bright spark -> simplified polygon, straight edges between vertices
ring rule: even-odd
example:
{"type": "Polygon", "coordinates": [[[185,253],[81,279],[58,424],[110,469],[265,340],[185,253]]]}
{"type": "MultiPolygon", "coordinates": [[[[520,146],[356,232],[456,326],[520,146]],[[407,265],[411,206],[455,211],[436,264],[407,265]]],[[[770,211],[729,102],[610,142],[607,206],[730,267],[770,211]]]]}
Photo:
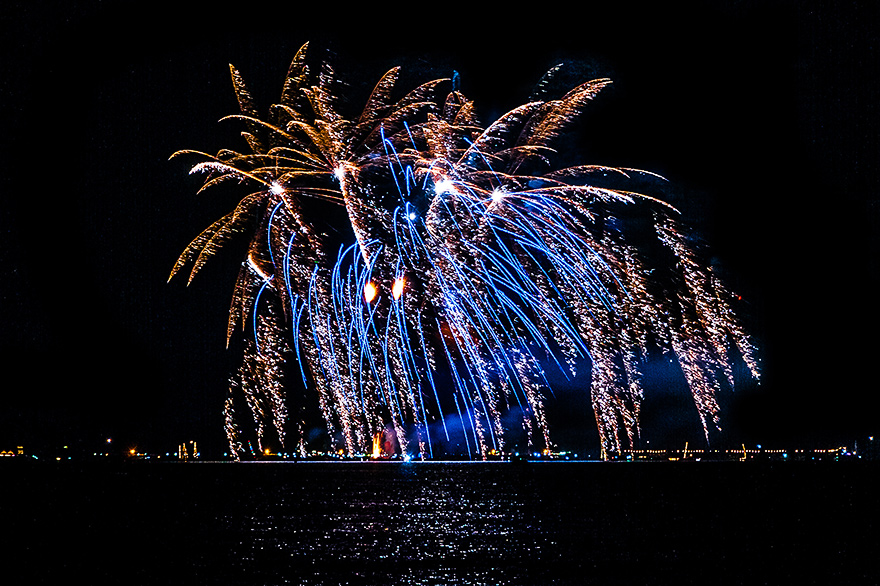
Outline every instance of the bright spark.
{"type": "Polygon", "coordinates": [[[398,300],[402,296],[404,288],[405,282],[405,277],[398,277],[394,282],[392,288],[392,295],[395,300],[398,300]]]}
{"type": "Polygon", "coordinates": [[[447,179],[442,179],[435,183],[435,193],[439,195],[446,193],[452,193],[456,192],[454,184],[451,180],[447,179]]]}
{"type": "Polygon", "coordinates": [[[247,260],[250,267],[265,281],[269,279],[269,275],[264,272],[256,263],[251,255],[248,255],[247,260]]]}
{"type": "Polygon", "coordinates": [[[378,291],[376,286],[372,282],[368,282],[364,287],[364,297],[366,302],[369,303],[373,301],[377,297],[378,291]]]}

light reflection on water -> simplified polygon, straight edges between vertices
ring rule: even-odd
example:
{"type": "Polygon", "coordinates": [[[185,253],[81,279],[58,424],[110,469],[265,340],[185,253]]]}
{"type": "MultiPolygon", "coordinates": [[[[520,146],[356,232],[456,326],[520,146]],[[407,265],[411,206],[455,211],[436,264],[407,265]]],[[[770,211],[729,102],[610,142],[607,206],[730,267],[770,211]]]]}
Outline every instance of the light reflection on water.
{"type": "Polygon", "coordinates": [[[876,509],[876,461],[857,465],[840,463],[715,463],[666,463],[392,464],[145,464],[60,466],[37,464],[0,469],[0,515],[0,546],[5,562],[0,584],[89,584],[185,586],[266,586],[275,584],[384,586],[388,584],[546,586],[688,584],[704,586],[708,580],[732,584],[878,584],[876,554],[880,547],[876,509]]]}
{"type": "Polygon", "coordinates": [[[317,584],[344,583],[385,584],[514,584],[530,565],[554,544],[543,536],[540,520],[531,515],[532,481],[509,465],[419,464],[366,463],[362,464],[304,464],[285,467],[285,479],[259,488],[235,514],[223,517],[227,530],[240,536],[230,552],[244,574],[276,583],[317,584]]]}

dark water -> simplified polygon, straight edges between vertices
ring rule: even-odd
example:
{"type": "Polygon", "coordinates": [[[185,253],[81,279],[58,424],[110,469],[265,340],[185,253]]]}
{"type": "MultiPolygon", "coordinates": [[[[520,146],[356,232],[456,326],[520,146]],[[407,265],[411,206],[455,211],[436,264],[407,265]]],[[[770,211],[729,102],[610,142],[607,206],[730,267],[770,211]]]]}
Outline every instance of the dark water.
{"type": "Polygon", "coordinates": [[[876,465],[858,463],[782,464],[699,463],[389,464],[249,464],[7,465],[0,466],[2,528],[0,584],[85,584],[362,585],[729,584],[877,584],[880,579],[876,465]]]}

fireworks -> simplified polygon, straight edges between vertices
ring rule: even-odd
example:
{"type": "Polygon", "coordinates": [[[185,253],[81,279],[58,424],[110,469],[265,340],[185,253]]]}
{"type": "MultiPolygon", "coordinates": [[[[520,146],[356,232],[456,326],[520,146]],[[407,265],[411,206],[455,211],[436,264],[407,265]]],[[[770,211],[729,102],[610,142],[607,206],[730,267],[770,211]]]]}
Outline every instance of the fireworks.
{"type": "Polygon", "coordinates": [[[202,159],[191,171],[208,174],[203,189],[231,180],[249,188],[234,209],[199,235],[182,253],[171,275],[191,264],[190,279],[229,238],[242,231],[252,236],[233,294],[226,342],[239,327],[245,335],[243,364],[232,380],[226,404],[226,426],[231,448],[240,455],[248,443],[276,442],[291,451],[304,450],[302,422],[290,411],[284,375],[295,371],[315,394],[334,447],[351,454],[372,452],[375,435],[390,428],[403,456],[432,457],[438,441],[459,441],[475,459],[505,448],[512,424],[527,434],[530,446],[552,448],[546,409],[549,367],[571,374],[577,364],[590,364],[590,395],[604,452],[608,455],[637,445],[644,363],[655,347],[676,357],[691,391],[707,437],[719,424],[718,390],[732,382],[732,346],[757,377],[754,349],[731,309],[731,296],[710,269],[703,266],[676,221],[677,210],[657,198],[607,186],[609,176],[630,180],[653,176],[645,171],[589,165],[553,169],[553,142],[609,80],[589,80],[559,98],[527,102],[484,127],[477,118],[474,105],[447,80],[431,80],[393,101],[398,68],[381,77],[358,117],[345,117],[337,104],[335,73],[328,65],[312,66],[303,47],[293,60],[278,103],[261,119],[238,70],[230,68],[250,153],[179,151],[202,159]],[[317,202],[344,207],[352,236],[340,248],[317,227],[317,202]]]}

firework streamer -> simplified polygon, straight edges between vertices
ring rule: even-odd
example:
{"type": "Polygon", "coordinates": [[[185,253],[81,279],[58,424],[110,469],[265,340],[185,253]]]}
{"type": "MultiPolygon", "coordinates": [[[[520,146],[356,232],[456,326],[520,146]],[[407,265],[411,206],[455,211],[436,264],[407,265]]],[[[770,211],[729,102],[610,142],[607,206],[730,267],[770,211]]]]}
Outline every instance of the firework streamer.
{"type": "Polygon", "coordinates": [[[755,350],[732,308],[732,296],[691,247],[671,205],[648,195],[605,186],[608,178],[663,180],[645,171],[585,164],[554,170],[553,143],[610,80],[591,80],[554,99],[537,99],[513,109],[488,126],[481,125],[474,106],[450,80],[431,80],[394,101],[399,68],[390,69],[376,84],[359,116],[348,117],[340,111],[335,74],[328,65],[310,63],[305,45],[294,57],[279,100],[262,119],[240,73],[231,66],[233,85],[242,113],[229,117],[243,122],[247,154],[224,149],[213,155],[190,150],[174,154],[201,157],[191,172],[208,174],[203,189],[232,180],[249,188],[232,211],[202,232],[180,255],[171,276],[191,264],[190,280],[219,248],[238,233],[251,235],[233,295],[226,342],[240,327],[245,339],[243,364],[231,381],[225,424],[232,452],[242,456],[245,443],[291,445],[304,454],[303,424],[288,417],[285,365],[294,360],[304,385],[314,390],[334,448],[352,455],[370,453],[375,434],[391,428],[403,457],[431,458],[441,444],[453,442],[447,417],[458,417],[467,454],[483,458],[508,446],[505,413],[518,411],[531,449],[553,448],[546,408],[551,368],[572,377],[579,362],[590,364],[590,395],[604,454],[613,455],[638,444],[640,408],[645,392],[643,366],[653,348],[676,355],[708,438],[719,425],[718,391],[733,383],[733,360],[740,355],[757,378],[755,350]],[[344,210],[351,236],[337,243],[319,229],[321,205],[344,210]],[[245,426],[235,405],[243,400],[252,418],[245,426]]]}

